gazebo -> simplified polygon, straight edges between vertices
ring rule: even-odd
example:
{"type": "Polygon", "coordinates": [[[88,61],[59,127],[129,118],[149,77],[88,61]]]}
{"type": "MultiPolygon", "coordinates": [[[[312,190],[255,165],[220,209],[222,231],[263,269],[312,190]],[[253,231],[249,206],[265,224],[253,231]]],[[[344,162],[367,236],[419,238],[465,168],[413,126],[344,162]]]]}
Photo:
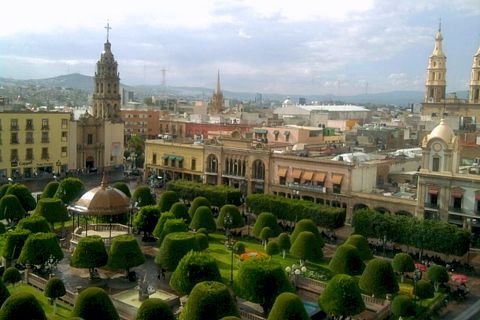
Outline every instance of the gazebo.
{"type": "Polygon", "coordinates": [[[108,247],[110,245],[112,238],[120,235],[129,234],[131,230],[132,214],[135,208],[131,204],[129,198],[121,191],[108,185],[104,173],[100,186],[87,191],[74,205],[67,207],[72,216],[72,231],[71,245],[73,249],[80,239],[89,235],[99,235],[108,247]],[[125,225],[120,223],[112,223],[112,217],[123,214],[128,214],[129,225],[125,225]],[[89,223],[88,217],[104,217],[109,216],[110,218],[108,223],[89,223]],[[80,217],[83,217],[83,221],[80,221],[80,217]]]}

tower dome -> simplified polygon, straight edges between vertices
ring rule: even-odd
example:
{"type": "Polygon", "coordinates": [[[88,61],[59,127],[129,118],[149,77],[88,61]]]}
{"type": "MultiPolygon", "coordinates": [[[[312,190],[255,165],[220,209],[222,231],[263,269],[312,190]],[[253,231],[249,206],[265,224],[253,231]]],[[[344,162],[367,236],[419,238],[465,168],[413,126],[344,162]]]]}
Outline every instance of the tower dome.
{"type": "Polygon", "coordinates": [[[437,138],[442,140],[446,143],[449,144],[453,142],[455,135],[452,129],[444,119],[441,119],[440,123],[434,128],[428,136],[428,142],[432,139],[437,138]]]}

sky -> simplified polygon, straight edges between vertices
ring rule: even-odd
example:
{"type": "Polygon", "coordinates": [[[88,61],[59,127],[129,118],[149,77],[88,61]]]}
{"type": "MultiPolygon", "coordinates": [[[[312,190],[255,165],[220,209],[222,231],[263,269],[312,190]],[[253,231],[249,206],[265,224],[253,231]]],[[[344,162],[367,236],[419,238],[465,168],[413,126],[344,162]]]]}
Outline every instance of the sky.
{"type": "Polygon", "coordinates": [[[124,2],[105,0],[86,0],[80,1],[48,0],[42,1],[9,0],[2,4],[2,17],[0,21],[0,76],[21,79],[45,78],[76,72],[92,76],[107,36],[105,26],[108,20],[111,27],[110,40],[123,83],[130,85],[161,85],[164,68],[167,86],[215,87],[217,70],[220,70],[222,89],[236,91],[289,94],[327,94],[346,95],[403,90],[424,90],[427,60],[434,47],[434,37],[441,19],[444,49],[447,59],[447,92],[467,90],[473,57],[480,45],[480,0],[196,0],[154,1],[140,0],[124,2]]]}

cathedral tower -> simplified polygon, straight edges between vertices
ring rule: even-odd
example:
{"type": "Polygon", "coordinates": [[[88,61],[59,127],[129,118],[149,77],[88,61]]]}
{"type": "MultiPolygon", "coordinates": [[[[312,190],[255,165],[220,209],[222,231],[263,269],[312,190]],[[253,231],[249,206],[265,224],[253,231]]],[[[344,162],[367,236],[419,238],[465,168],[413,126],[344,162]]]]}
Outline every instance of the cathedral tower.
{"type": "Polygon", "coordinates": [[[480,103],[480,47],[479,47],[473,59],[470,84],[469,95],[469,103],[480,103]]]}
{"type": "Polygon", "coordinates": [[[443,38],[441,32],[441,25],[439,25],[438,31],[435,37],[435,46],[433,51],[429,58],[427,70],[426,88],[425,101],[427,103],[436,103],[440,102],[445,99],[446,87],[446,57],[443,52],[442,47],[442,42],[443,38]]]}
{"type": "Polygon", "coordinates": [[[119,87],[120,83],[119,73],[117,71],[118,65],[111,50],[111,45],[109,41],[109,33],[110,27],[107,23],[107,38],[104,46],[104,50],[101,55],[100,59],[97,63],[95,75],[95,84],[92,105],[92,112],[94,117],[114,121],[112,122],[121,121],[120,111],[121,99],[119,87]]]}
{"type": "Polygon", "coordinates": [[[212,112],[213,114],[217,114],[221,112],[223,110],[224,104],[223,94],[220,87],[220,78],[219,71],[218,71],[216,88],[213,94],[211,103],[212,105],[212,112]]]}

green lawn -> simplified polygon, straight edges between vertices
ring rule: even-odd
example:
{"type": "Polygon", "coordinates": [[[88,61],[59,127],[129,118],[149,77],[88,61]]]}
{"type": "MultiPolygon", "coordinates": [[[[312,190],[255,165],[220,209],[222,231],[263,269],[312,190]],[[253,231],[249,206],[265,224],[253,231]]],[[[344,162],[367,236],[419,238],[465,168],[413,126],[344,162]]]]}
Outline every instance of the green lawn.
{"type": "Polygon", "coordinates": [[[26,284],[19,284],[14,287],[8,286],[9,291],[12,295],[18,292],[27,292],[33,294],[37,299],[40,303],[44,310],[49,320],[67,319],[71,316],[71,312],[72,308],[70,306],[58,301],[57,302],[57,313],[54,317],[53,312],[53,305],[50,305],[47,298],[44,296],[43,292],[33,287],[26,284]]]}

